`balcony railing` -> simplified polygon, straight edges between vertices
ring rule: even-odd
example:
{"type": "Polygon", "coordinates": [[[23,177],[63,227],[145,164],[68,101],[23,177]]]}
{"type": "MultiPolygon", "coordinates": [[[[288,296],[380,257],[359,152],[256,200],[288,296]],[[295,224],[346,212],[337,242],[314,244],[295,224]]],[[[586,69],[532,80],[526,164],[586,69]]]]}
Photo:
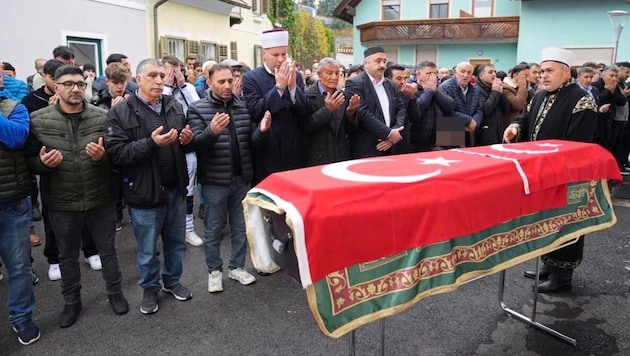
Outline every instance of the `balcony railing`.
{"type": "Polygon", "coordinates": [[[381,21],[367,23],[356,27],[360,31],[361,44],[408,43],[471,42],[514,42],[518,41],[519,23],[519,16],[506,17],[470,18],[460,18],[413,20],[381,21]]]}

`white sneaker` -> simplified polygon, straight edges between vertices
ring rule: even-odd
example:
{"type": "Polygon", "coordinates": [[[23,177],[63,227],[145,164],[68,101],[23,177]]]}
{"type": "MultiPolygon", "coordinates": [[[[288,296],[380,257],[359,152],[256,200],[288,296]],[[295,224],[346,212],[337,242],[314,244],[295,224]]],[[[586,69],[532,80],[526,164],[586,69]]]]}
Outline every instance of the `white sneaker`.
{"type": "Polygon", "coordinates": [[[89,257],[84,260],[89,264],[91,269],[95,271],[101,270],[102,269],[102,265],[101,260],[99,255],[98,254],[89,257]]]}
{"type": "Polygon", "coordinates": [[[59,264],[50,264],[49,267],[48,272],[48,276],[51,281],[56,281],[61,279],[61,273],[59,264]]]}
{"type": "Polygon", "coordinates": [[[186,236],[185,241],[192,246],[197,247],[203,245],[203,240],[196,234],[194,230],[191,230],[186,232],[186,236]]]}
{"type": "Polygon", "coordinates": [[[219,292],[223,291],[222,282],[222,280],[223,276],[221,271],[216,270],[209,274],[208,285],[208,290],[210,293],[219,292]]]}
{"type": "Polygon", "coordinates": [[[252,275],[246,271],[241,268],[237,268],[229,271],[229,275],[228,275],[230,279],[236,280],[242,284],[243,285],[248,285],[254,283],[257,279],[252,275]]]}

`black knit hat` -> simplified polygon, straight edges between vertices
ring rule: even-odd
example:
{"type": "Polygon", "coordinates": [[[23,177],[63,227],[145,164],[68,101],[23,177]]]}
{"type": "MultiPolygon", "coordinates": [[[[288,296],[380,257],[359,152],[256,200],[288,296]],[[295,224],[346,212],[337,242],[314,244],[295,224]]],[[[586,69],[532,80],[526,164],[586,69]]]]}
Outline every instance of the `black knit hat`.
{"type": "Polygon", "coordinates": [[[380,47],[376,46],[378,47],[373,47],[367,48],[364,52],[364,58],[366,58],[371,55],[378,53],[385,53],[384,49],[381,47],[380,47]]]}

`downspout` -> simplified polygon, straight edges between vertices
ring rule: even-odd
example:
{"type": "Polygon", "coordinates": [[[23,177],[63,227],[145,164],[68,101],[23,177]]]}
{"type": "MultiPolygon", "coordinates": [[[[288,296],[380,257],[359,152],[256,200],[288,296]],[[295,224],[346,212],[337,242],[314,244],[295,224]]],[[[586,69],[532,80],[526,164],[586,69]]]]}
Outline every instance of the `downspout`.
{"type": "Polygon", "coordinates": [[[160,41],[158,31],[158,13],[157,11],[159,6],[160,6],[167,2],[169,0],[159,0],[154,4],[153,9],[153,25],[155,53],[155,58],[160,58],[160,48],[159,50],[160,41]]]}

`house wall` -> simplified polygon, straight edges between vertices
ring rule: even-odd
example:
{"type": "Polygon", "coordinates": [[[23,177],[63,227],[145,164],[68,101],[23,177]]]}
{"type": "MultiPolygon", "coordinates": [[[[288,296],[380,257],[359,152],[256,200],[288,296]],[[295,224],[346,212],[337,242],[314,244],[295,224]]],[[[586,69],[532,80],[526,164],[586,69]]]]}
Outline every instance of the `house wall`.
{"type": "MultiPolygon", "coordinates": [[[[179,3],[168,2],[158,7],[158,36],[178,37],[190,40],[212,42],[229,47],[231,41],[237,42],[238,60],[245,63],[253,68],[254,62],[254,45],[260,45],[260,35],[263,31],[273,28],[266,15],[256,14],[250,10],[240,9],[240,14],[243,19],[242,23],[230,27],[230,16],[226,14],[205,10],[179,3]]],[[[150,12],[148,21],[150,34],[149,48],[150,53],[154,53],[155,49],[152,24],[153,16],[150,12]]],[[[149,0],[152,7],[156,0],[149,0]]],[[[246,1],[251,7],[251,0],[246,1]]],[[[227,56],[230,57],[230,51],[227,56]]]]}
{"type": "MultiPolygon", "coordinates": [[[[442,66],[450,66],[455,65],[463,60],[478,58],[489,58],[499,66],[503,63],[514,67],[516,55],[516,44],[510,44],[436,44],[436,57],[442,66]],[[481,50],[483,55],[476,54],[481,50]]],[[[363,0],[357,6],[354,21],[355,25],[381,20],[381,0],[363,0]]],[[[429,0],[401,0],[401,20],[425,19],[429,18],[429,0]]],[[[396,59],[400,64],[413,65],[424,59],[416,58],[416,44],[403,44],[399,45],[385,45],[387,52],[393,51],[395,46],[397,53],[396,59]]],[[[520,2],[494,0],[494,16],[518,16],[520,9],[520,2]]],[[[473,0],[450,0],[449,5],[449,17],[458,19],[460,10],[473,14],[473,0]]],[[[353,34],[354,62],[359,64],[363,59],[362,54],[366,47],[361,44],[360,33],[355,27],[353,34]]],[[[419,42],[417,45],[424,45],[419,42]]]]}
{"type": "Polygon", "coordinates": [[[488,59],[496,66],[497,70],[509,71],[517,62],[516,57],[516,53],[517,43],[512,43],[490,44],[481,43],[477,44],[440,44],[437,51],[437,66],[451,68],[461,62],[471,60],[488,59]]]}
{"type": "Polygon", "coordinates": [[[65,45],[65,35],[100,38],[103,54],[102,66],[107,55],[117,52],[126,54],[133,66],[147,56],[146,7],[143,1],[119,0],[112,1],[102,0],[31,0],[27,1],[8,1],[2,4],[2,21],[0,21],[0,58],[4,61],[9,62],[16,67],[18,78],[23,79],[34,73],[34,59],[41,58],[52,59],[52,51],[56,46],[65,45]]]}
{"type": "Polygon", "coordinates": [[[262,32],[274,28],[266,15],[255,14],[250,10],[242,9],[241,14],[243,17],[243,22],[240,24],[232,26],[229,32],[230,41],[236,41],[238,47],[239,61],[243,62],[252,68],[254,68],[254,57],[255,53],[254,51],[255,45],[261,45],[260,37],[262,32]]]}
{"type": "MultiPolygon", "coordinates": [[[[549,46],[557,46],[577,48],[614,48],[615,39],[612,24],[607,14],[610,10],[622,10],[630,12],[630,5],[624,1],[614,0],[557,0],[553,1],[532,1],[522,2],[519,38],[519,44],[517,54],[519,60],[539,62],[541,50],[549,46]]],[[[628,19],[619,43],[618,61],[630,61],[630,19],[628,19]]],[[[604,63],[610,63],[610,59],[604,63]]]]}

